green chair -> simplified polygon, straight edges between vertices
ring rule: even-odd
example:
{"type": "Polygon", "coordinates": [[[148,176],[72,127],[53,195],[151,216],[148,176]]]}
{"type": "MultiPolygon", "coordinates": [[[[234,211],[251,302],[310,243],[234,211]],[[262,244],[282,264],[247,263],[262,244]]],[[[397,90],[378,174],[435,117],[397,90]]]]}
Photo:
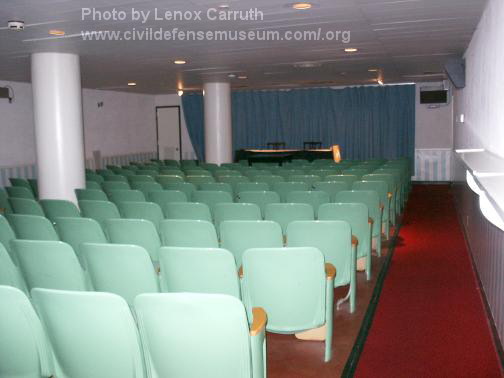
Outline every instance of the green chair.
{"type": "Polygon", "coordinates": [[[122,202],[118,204],[118,208],[122,217],[128,219],[142,219],[147,220],[151,222],[155,225],[156,229],[159,229],[159,224],[164,218],[163,213],[161,207],[157,203],[149,202],[122,202]]]}
{"type": "Polygon", "coordinates": [[[288,176],[288,181],[291,182],[303,182],[308,184],[310,189],[311,188],[312,188],[314,183],[320,181],[321,181],[321,177],[316,175],[290,175],[292,176],[288,176]]]}
{"type": "Polygon", "coordinates": [[[186,176],[202,176],[211,177],[212,175],[212,173],[210,171],[202,169],[187,169],[183,172],[185,172],[186,176]]]}
{"type": "MultiPolygon", "coordinates": [[[[143,174],[145,171],[141,171],[142,173],[138,173],[134,175],[130,176],[127,177],[130,184],[131,184],[134,182],[155,182],[154,177],[155,176],[157,176],[157,172],[154,172],[154,176],[143,174]]],[[[140,171],[136,171],[139,172],[141,172],[140,171]]]]}
{"type": "Polygon", "coordinates": [[[28,189],[33,194],[35,194],[32,187],[28,181],[27,179],[21,178],[9,178],[10,183],[12,187],[24,187],[28,189]]]}
{"type": "Polygon", "coordinates": [[[322,179],[320,180],[319,181],[319,182],[323,182],[326,181],[326,177],[332,175],[336,175],[341,173],[341,171],[334,169],[313,169],[312,171],[311,169],[311,174],[318,176],[322,179]]]}
{"type": "Polygon", "coordinates": [[[284,168],[286,169],[279,170],[275,173],[280,176],[281,176],[287,181],[290,176],[301,175],[305,175],[305,174],[304,170],[300,169],[290,169],[284,168]]]}
{"type": "Polygon", "coordinates": [[[161,222],[160,229],[160,233],[163,246],[176,247],[212,248],[218,248],[219,245],[215,228],[211,222],[200,220],[172,219],[166,219],[161,222]]]}
{"type": "Polygon", "coordinates": [[[37,288],[42,288],[64,290],[74,290],[83,291],[88,289],[85,279],[84,272],[71,246],[63,242],[57,241],[23,240],[13,240],[12,246],[18,258],[20,270],[22,274],[28,289],[37,288]]]}
{"type": "Polygon", "coordinates": [[[107,194],[111,191],[122,190],[130,190],[131,188],[128,182],[112,181],[106,181],[102,184],[102,188],[107,194]]]}
{"type": "Polygon", "coordinates": [[[116,205],[122,202],[145,202],[146,200],[144,194],[139,190],[112,190],[107,193],[109,198],[111,202],[115,203],[116,205]]]}
{"type": "Polygon", "coordinates": [[[62,378],[146,378],[139,337],[135,322],[127,303],[119,296],[109,293],[68,291],[35,289],[32,294],[34,304],[39,314],[52,346],[55,377],[62,378]]]}
{"type": "Polygon", "coordinates": [[[35,196],[36,197],[38,198],[38,180],[36,179],[29,178],[27,180],[31,188],[31,189],[35,196]]]}
{"type": "Polygon", "coordinates": [[[205,221],[212,222],[212,216],[209,208],[207,204],[202,203],[192,202],[179,202],[181,203],[171,202],[173,203],[168,203],[163,207],[165,218],[170,219],[201,220],[205,221]]]}
{"type": "Polygon", "coordinates": [[[96,171],[95,172],[105,178],[109,176],[115,176],[115,174],[113,170],[109,169],[96,169],[96,171]]]}
{"type": "Polygon", "coordinates": [[[54,222],[56,218],[61,217],[80,217],[81,215],[79,210],[76,205],[72,202],[64,200],[44,199],[39,201],[42,207],[47,218],[54,222]]]}
{"type": "Polygon", "coordinates": [[[287,202],[287,194],[293,191],[309,191],[310,189],[310,185],[306,183],[302,182],[279,182],[274,184],[273,190],[278,193],[282,202],[287,202]]]}
{"type": "Polygon", "coordinates": [[[264,218],[266,206],[271,203],[280,203],[280,197],[277,192],[271,191],[248,191],[246,192],[240,192],[237,197],[237,202],[242,203],[252,203],[258,205],[261,210],[262,215],[264,218]]]}
{"type": "Polygon", "coordinates": [[[373,222],[373,227],[372,236],[376,241],[376,250],[379,257],[381,256],[381,247],[382,209],[380,206],[379,194],[375,191],[360,191],[353,190],[351,191],[343,191],[338,193],[335,198],[335,202],[342,203],[363,203],[368,207],[369,215],[373,222]]]}
{"type": "Polygon", "coordinates": [[[33,215],[40,216],[44,217],[45,215],[43,210],[39,203],[35,200],[28,199],[22,198],[10,198],[9,200],[13,213],[18,214],[33,215]]]}
{"type": "Polygon", "coordinates": [[[11,187],[6,187],[5,189],[7,192],[9,197],[12,198],[21,198],[30,199],[34,200],[35,198],[31,190],[27,188],[19,186],[13,186],[11,187]]]}
{"type": "Polygon", "coordinates": [[[213,211],[213,217],[218,236],[220,233],[220,226],[221,222],[229,220],[247,220],[251,221],[262,220],[261,210],[256,204],[246,203],[219,203],[214,206],[213,211]]]}
{"type": "Polygon", "coordinates": [[[153,262],[157,264],[159,260],[159,249],[161,246],[161,242],[155,225],[150,221],[142,219],[109,219],[105,221],[105,227],[111,243],[120,244],[129,244],[141,246],[148,252],[153,262]]]}
{"type": "Polygon", "coordinates": [[[213,172],[213,176],[218,179],[219,177],[224,176],[242,176],[242,173],[238,171],[234,170],[220,169],[218,169],[213,172]]]}
{"type": "Polygon", "coordinates": [[[53,369],[50,356],[50,348],[40,321],[29,300],[23,292],[14,287],[0,286],[0,377],[24,377],[28,378],[53,377],[53,369]]]}
{"type": "Polygon", "coordinates": [[[352,175],[357,176],[360,181],[361,177],[365,175],[370,173],[373,170],[371,169],[362,169],[354,168],[350,168],[342,171],[342,174],[345,175],[352,175]]]}
{"type": "Polygon", "coordinates": [[[197,202],[204,203],[208,205],[212,214],[214,208],[216,204],[221,203],[232,203],[233,201],[232,195],[229,193],[221,191],[206,191],[200,190],[194,192],[192,196],[192,202],[197,202]]]}
{"type": "Polygon", "coordinates": [[[9,201],[9,197],[6,191],[2,188],[0,188],[0,215],[3,214],[12,213],[12,210],[9,201]]]}
{"type": "Polygon", "coordinates": [[[75,218],[62,217],[60,218],[56,218],[55,222],[55,226],[61,240],[72,247],[83,267],[85,267],[85,262],[82,256],[82,243],[107,243],[107,239],[99,223],[95,219],[81,217],[75,218]]]}
{"type": "Polygon", "coordinates": [[[315,220],[313,206],[303,203],[274,203],[266,205],[265,216],[265,220],[273,221],[277,223],[281,226],[284,237],[286,234],[288,224],[294,221],[305,220],[315,220]]]}
{"type": "Polygon", "coordinates": [[[175,190],[164,190],[160,191],[153,191],[148,194],[147,199],[150,201],[155,203],[159,205],[162,210],[167,203],[177,202],[178,203],[183,202],[187,202],[187,197],[185,193],[181,191],[175,190]]]}
{"type": "Polygon", "coordinates": [[[373,174],[366,175],[362,177],[362,180],[371,181],[383,181],[387,183],[388,196],[390,197],[390,220],[393,226],[396,226],[397,222],[397,215],[400,214],[400,208],[398,208],[398,203],[397,199],[399,196],[399,187],[400,185],[397,179],[397,177],[391,174],[387,174],[385,173],[381,174],[371,173],[373,174]]]}
{"type": "Polygon", "coordinates": [[[171,175],[168,174],[160,175],[156,177],[156,181],[165,189],[169,189],[165,186],[168,184],[177,183],[183,183],[184,181],[184,175],[181,173],[180,175],[170,174],[171,175]]]}
{"type": "Polygon", "coordinates": [[[219,176],[218,179],[219,182],[227,183],[231,185],[233,189],[234,193],[236,193],[236,185],[240,183],[243,183],[250,182],[249,178],[245,176],[219,176]]]}
{"type": "Polygon", "coordinates": [[[86,189],[102,190],[102,187],[99,182],[93,181],[91,181],[87,180],[85,186],[86,189]]]}
{"type": "Polygon", "coordinates": [[[39,216],[16,214],[8,214],[7,217],[18,239],[33,240],[39,240],[58,241],[59,238],[52,224],[47,218],[39,216]]]}
{"type": "Polygon", "coordinates": [[[192,193],[197,190],[196,186],[195,185],[188,182],[183,182],[181,183],[172,183],[163,185],[164,189],[167,190],[175,190],[182,191],[186,196],[189,201],[192,197],[192,193]]]}
{"type": "Polygon", "coordinates": [[[107,201],[94,201],[87,200],[83,201],[79,201],[79,205],[83,217],[91,218],[97,221],[103,228],[105,220],[110,219],[114,219],[121,218],[119,211],[117,207],[114,203],[107,201]]]}
{"type": "Polygon", "coordinates": [[[226,183],[218,182],[214,182],[216,183],[204,183],[199,185],[199,189],[202,191],[219,191],[226,192],[232,195],[233,195],[233,189],[230,184],[226,183]]]}
{"type": "Polygon", "coordinates": [[[165,169],[160,169],[159,175],[157,176],[156,181],[158,181],[160,184],[159,178],[163,178],[165,176],[178,176],[182,178],[185,176],[184,172],[181,170],[180,169],[164,168],[165,169]]]}
{"type": "Polygon", "coordinates": [[[383,227],[385,231],[385,236],[387,240],[390,238],[390,204],[392,195],[389,196],[388,186],[387,182],[383,181],[358,181],[353,183],[352,190],[373,190],[377,192],[379,196],[380,200],[380,204],[383,208],[382,215],[382,221],[383,227]]]}
{"type": "Polygon", "coordinates": [[[396,204],[396,213],[400,214],[403,208],[404,208],[407,190],[407,187],[409,183],[409,178],[406,176],[404,171],[400,168],[381,168],[374,171],[373,174],[389,174],[393,176],[395,181],[395,186],[397,187],[396,204]]]}
{"type": "Polygon", "coordinates": [[[313,185],[314,190],[322,191],[326,192],[329,196],[330,199],[333,199],[336,194],[337,193],[344,190],[349,190],[350,188],[347,183],[343,182],[331,181],[321,181],[319,182],[315,182],[313,185]]]}
{"type": "Polygon", "coordinates": [[[268,190],[272,190],[274,186],[275,183],[280,182],[284,182],[285,180],[282,176],[276,175],[270,175],[259,174],[252,176],[251,179],[256,182],[268,183],[269,189],[265,189],[268,190]]]}
{"type": "Polygon", "coordinates": [[[104,176],[105,182],[111,181],[116,182],[121,182],[128,183],[128,180],[126,176],[118,174],[113,174],[115,175],[108,175],[104,176]]]}
{"type": "Polygon", "coordinates": [[[336,220],[348,222],[351,226],[352,234],[356,236],[358,240],[357,251],[357,259],[366,258],[366,268],[365,266],[367,280],[371,280],[371,251],[372,227],[373,223],[369,215],[368,207],[362,203],[330,203],[322,205],[319,209],[319,220],[324,221],[331,221],[336,220]]]}
{"type": "Polygon", "coordinates": [[[162,247],[160,250],[160,278],[162,290],[166,292],[188,292],[218,294],[226,294],[241,299],[240,293],[239,280],[235,262],[233,255],[225,249],[213,248],[162,247]]]}
{"type": "Polygon", "coordinates": [[[161,294],[142,294],[135,299],[135,308],[148,372],[156,372],[155,377],[208,377],[231,378],[266,378],[266,350],[265,331],[266,315],[262,309],[254,308],[251,312],[252,324],[249,329],[245,308],[239,300],[228,295],[191,293],[165,293],[161,294]]]}
{"type": "Polygon", "coordinates": [[[247,249],[254,248],[278,248],[283,247],[283,239],[281,227],[278,223],[270,221],[225,221],[220,224],[221,247],[229,250],[234,255],[237,267],[241,267],[243,254],[247,249]]]}
{"type": "Polygon", "coordinates": [[[152,192],[163,191],[163,187],[159,183],[155,182],[133,182],[132,181],[131,186],[132,189],[141,191],[144,195],[146,199],[151,191],[152,192]]]}
{"type": "Polygon", "coordinates": [[[93,189],[75,189],[76,196],[79,201],[82,200],[91,200],[108,201],[108,198],[105,192],[101,190],[93,189]]]}
{"type": "Polygon", "coordinates": [[[265,182],[244,182],[242,183],[237,183],[235,186],[235,196],[240,196],[238,195],[242,192],[257,191],[269,191],[270,189],[269,184],[265,182]]]}
{"type": "Polygon", "coordinates": [[[322,191],[292,191],[287,193],[286,200],[287,203],[303,203],[311,205],[313,207],[316,218],[317,217],[319,206],[330,201],[329,196],[326,192],[322,191]]]}
{"type": "Polygon", "coordinates": [[[242,281],[243,293],[243,301],[250,317],[253,307],[262,307],[268,315],[268,320],[266,328],[269,332],[289,334],[326,326],[324,359],[327,363],[332,357],[333,303],[335,268],[329,264],[325,264],[323,254],[315,248],[306,247],[302,248],[266,248],[250,249],[246,251],[243,257],[243,277],[242,281]]]}
{"type": "Polygon", "coordinates": [[[8,220],[4,216],[0,214],[0,242],[5,248],[10,255],[13,262],[17,265],[17,258],[12,251],[11,246],[11,241],[17,238],[8,220]]]}
{"type": "Polygon", "coordinates": [[[360,180],[358,176],[345,174],[340,174],[342,175],[332,175],[326,176],[325,181],[334,182],[342,182],[346,183],[348,188],[352,188],[353,182],[360,180]]]}
{"type": "Polygon", "coordinates": [[[339,221],[296,221],[290,223],[287,229],[287,247],[313,247],[319,249],[325,257],[325,261],[331,263],[336,269],[337,274],[333,285],[337,287],[349,285],[349,289],[345,298],[338,300],[337,304],[337,308],[345,301],[349,299],[350,303],[350,313],[355,312],[357,287],[356,276],[356,255],[357,239],[353,238],[351,228],[349,222],[339,221]]]}
{"type": "Polygon", "coordinates": [[[104,182],[104,178],[102,176],[95,173],[86,173],[85,175],[86,181],[93,181],[99,184],[101,184],[104,182]]]}
{"type": "Polygon", "coordinates": [[[86,268],[92,283],[95,291],[109,292],[122,296],[131,307],[136,296],[143,293],[152,293],[159,292],[159,283],[157,275],[148,252],[142,247],[135,245],[105,244],[86,243],[82,245],[82,253],[86,264],[86,268]]]}
{"type": "Polygon", "coordinates": [[[194,185],[195,185],[198,189],[201,184],[208,183],[212,183],[216,182],[214,178],[211,176],[197,175],[199,176],[192,175],[190,176],[186,176],[186,182],[190,183],[194,185]]]}
{"type": "MultiPolygon", "coordinates": [[[[0,285],[11,286],[16,288],[24,292],[24,293],[28,293],[28,290],[23,278],[20,270],[12,260],[9,254],[1,242],[0,244],[0,285]]],[[[234,260],[233,262],[233,269],[234,267],[234,260]]],[[[1,302],[0,305],[1,308],[1,302]]],[[[0,369],[1,372],[1,366],[0,369]]]]}

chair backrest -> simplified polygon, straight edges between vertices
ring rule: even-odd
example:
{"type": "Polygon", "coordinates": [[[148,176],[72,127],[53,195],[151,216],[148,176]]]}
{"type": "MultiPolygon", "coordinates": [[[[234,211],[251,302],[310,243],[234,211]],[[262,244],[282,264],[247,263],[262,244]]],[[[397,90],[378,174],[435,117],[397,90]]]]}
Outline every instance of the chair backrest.
{"type": "Polygon", "coordinates": [[[310,189],[310,185],[306,183],[302,182],[277,182],[279,183],[275,183],[273,188],[279,195],[282,202],[286,202],[287,200],[287,195],[292,191],[307,191],[310,189]]]}
{"type": "Polygon", "coordinates": [[[65,290],[87,290],[84,273],[78,260],[71,246],[63,242],[55,241],[19,240],[13,240],[12,244],[19,261],[20,269],[29,290],[33,288],[43,288],[65,290]]]}
{"type": "Polygon", "coordinates": [[[159,249],[161,245],[159,235],[155,226],[152,222],[142,219],[109,219],[105,221],[105,225],[110,241],[117,244],[130,244],[140,246],[147,250],[152,260],[156,262],[159,260],[159,249]]]}
{"type": "Polygon", "coordinates": [[[334,182],[345,182],[347,185],[350,189],[352,185],[355,181],[359,180],[359,177],[354,175],[346,174],[343,174],[339,175],[332,175],[326,176],[325,180],[327,181],[334,182]]]}
{"type": "Polygon", "coordinates": [[[114,378],[146,378],[137,328],[129,307],[122,297],[110,293],[88,292],[78,292],[54,290],[34,289],[32,295],[34,304],[37,309],[45,328],[53,350],[55,370],[55,377],[66,378],[107,377],[114,378]]]}
{"type": "Polygon", "coordinates": [[[17,264],[17,259],[15,255],[11,250],[11,241],[17,238],[10,224],[4,216],[0,214],[0,242],[5,248],[9,253],[11,255],[11,259],[17,264]]]}
{"type": "Polygon", "coordinates": [[[198,169],[185,169],[185,174],[188,176],[208,176],[206,177],[212,176],[211,172],[207,170],[200,168],[196,168],[198,169]]]}
{"type": "Polygon", "coordinates": [[[266,206],[271,203],[280,203],[280,197],[278,193],[273,191],[249,191],[247,192],[240,192],[237,197],[237,202],[242,203],[253,203],[259,206],[261,210],[262,215],[264,218],[266,206]]]}
{"type": "Polygon", "coordinates": [[[219,247],[216,231],[214,225],[208,221],[196,220],[165,219],[161,223],[160,230],[163,246],[178,247],[190,247],[215,248],[219,247]]]}
{"type": "Polygon", "coordinates": [[[335,202],[348,203],[363,203],[368,207],[369,215],[373,220],[373,236],[380,235],[382,226],[381,223],[381,213],[379,196],[376,191],[360,190],[352,190],[350,191],[343,191],[338,193],[335,197],[335,202]]]}
{"type": "Polygon", "coordinates": [[[219,203],[214,206],[213,213],[214,223],[216,227],[217,232],[219,233],[220,227],[221,222],[228,220],[247,220],[251,221],[262,220],[261,210],[258,205],[249,203],[219,203]]]}
{"type": "Polygon", "coordinates": [[[145,202],[146,200],[144,194],[139,190],[135,190],[112,190],[108,192],[108,196],[110,200],[116,204],[116,205],[121,202],[145,202]]]}
{"type": "MultiPolygon", "coordinates": [[[[25,293],[28,293],[28,290],[18,266],[15,265],[11,258],[11,257],[1,242],[0,244],[0,285],[10,286],[15,287],[21,290],[25,293]]],[[[234,267],[234,261],[233,264],[234,267]]]]}
{"type": "Polygon", "coordinates": [[[49,377],[53,374],[49,346],[42,325],[27,296],[21,291],[13,287],[4,286],[0,286],[0,377],[28,377],[32,378],[41,377],[49,377]]]}
{"type": "Polygon", "coordinates": [[[184,176],[182,172],[181,171],[179,175],[178,173],[166,174],[160,175],[156,177],[156,181],[164,188],[162,189],[169,189],[166,187],[168,184],[179,183],[183,183],[184,181],[184,176]]]}
{"type": "Polygon", "coordinates": [[[316,175],[290,175],[292,176],[288,176],[289,183],[290,182],[303,182],[308,184],[311,189],[313,187],[313,183],[321,180],[321,177],[316,175]]]}
{"type": "Polygon", "coordinates": [[[263,182],[268,184],[270,188],[266,190],[272,190],[274,186],[275,183],[280,182],[284,182],[285,180],[282,176],[276,175],[266,175],[262,173],[253,176],[253,180],[257,182],[263,182]]]}
{"type": "Polygon", "coordinates": [[[197,188],[194,184],[187,182],[181,182],[179,183],[170,183],[163,185],[164,189],[167,190],[175,190],[182,191],[186,196],[189,201],[192,197],[192,193],[197,190],[197,188]]]}
{"type": "Polygon", "coordinates": [[[385,181],[368,181],[366,180],[362,181],[355,181],[351,189],[356,190],[368,190],[375,191],[379,194],[380,204],[384,206],[383,217],[383,221],[389,220],[389,214],[390,202],[388,196],[388,183],[385,181]]]}
{"type": "Polygon", "coordinates": [[[337,273],[335,280],[335,286],[347,285],[350,281],[350,274],[352,250],[352,231],[349,223],[344,221],[296,221],[290,223],[287,229],[287,247],[313,247],[318,249],[325,255],[325,261],[333,264],[336,269],[337,273]]]}
{"type": "Polygon", "coordinates": [[[233,188],[233,190],[236,194],[236,185],[239,183],[250,182],[249,178],[245,176],[219,176],[218,179],[219,182],[227,183],[230,184],[233,188]]]}
{"type": "Polygon", "coordinates": [[[12,209],[15,214],[35,215],[45,217],[44,211],[40,205],[36,200],[27,199],[23,198],[10,198],[9,200],[12,209]]]}
{"type": "Polygon", "coordinates": [[[132,181],[131,186],[132,189],[141,191],[144,195],[147,199],[150,192],[162,191],[163,189],[162,185],[156,182],[133,182],[132,181]]]}
{"type": "Polygon", "coordinates": [[[108,201],[108,198],[105,192],[101,190],[95,189],[75,189],[75,192],[78,200],[91,200],[108,201]]]}
{"type": "Polygon", "coordinates": [[[21,178],[11,178],[13,177],[9,178],[9,181],[12,187],[13,186],[24,187],[28,189],[33,192],[32,186],[30,184],[27,179],[21,178]]]}
{"type": "Polygon", "coordinates": [[[7,217],[18,239],[37,240],[46,240],[57,241],[59,238],[52,224],[47,218],[39,216],[16,214],[8,214],[7,217]]]}
{"type": "Polygon", "coordinates": [[[105,201],[94,201],[86,200],[84,201],[79,201],[79,206],[81,210],[83,217],[91,218],[97,221],[103,227],[105,220],[110,219],[114,219],[121,218],[119,211],[117,207],[113,202],[105,201]]]}
{"type": "Polygon", "coordinates": [[[186,293],[175,293],[171,294],[142,294],[135,299],[135,307],[148,371],[152,372],[152,377],[197,377],[248,378],[252,376],[250,342],[247,318],[243,304],[237,299],[227,295],[186,293]]]}
{"type": "Polygon", "coordinates": [[[74,250],[81,263],[84,263],[82,256],[82,243],[107,243],[107,239],[100,224],[95,220],[91,218],[82,218],[84,217],[74,218],[62,217],[60,218],[56,218],[55,225],[57,231],[62,241],[68,243],[74,250]]]}
{"type": "Polygon", "coordinates": [[[208,205],[212,213],[213,213],[214,206],[218,203],[233,203],[232,195],[230,193],[219,191],[205,191],[199,190],[201,191],[195,191],[192,196],[192,202],[199,202],[204,203],[208,205]]]}
{"type": "Polygon", "coordinates": [[[9,198],[6,191],[2,188],[0,188],[0,215],[2,214],[11,213],[12,211],[9,201],[9,198]]]}
{"type": "Polygon", "coordinates": [[[86,263],[86,268],[94,288],[97,291],[109,292],[119,295],[124,298],[131,307],[135,298],[138,294],[159,292],[159,284],[157,276],[149,254],[144,248],[134,245],[106,244],[86,243],[82,245],[82,253],[86,263]]]}
{"type": "Polygon", "coordinates": [[[16,198],[35,199],[33,193],[30,189],[23,187],[17,186],[13,186],[11,187],[7,187],[5,188],[10,198],[16,198]]]}
{"type": "Polygon", "coordinates": [[[129,219],[144,219],[152,222],[155,226],[157,230],[161,221],[164,217],[162,211],[160,207],[157,203],[151,202],[122,202],[118,204],[118,208],[122,217],[129,219]]]}
{"type": "Polygon", "coordinates": [[[184,192],[177,190],[163,190],[161,191],[153,191],[148,194],[148,200],[155,203],[159,205],[162,210],[167,203],[178,202],[176,203],[187,202],[188,198],[184,192]]]}
{"type": "Polygon", "coordinates": [[[314,190],[322,191],[326,192],[329,196],[330,199],[333,199],[336,194],[337,193],[341,191],[350,189],[350,187],[347,182],[329,181],[323,181],[319,182],[316,182],[313,184],[314,190]]]}
{"type": "Polygon", "coordinates": [[[102,190],[102,187],[99,182],[95,181],[91,181],[87,180],[86,183],[85,188],[87,189],[102,190]]]}
{"type": "Polygon", "coordinates": [[[325,323],[326,285],[324,256],[318,249],[310,247],[302,248],[266,248],[248,249],[243,255],[243,300],[250,316],[252,307],[262,307],[268,315],[267,331],[293,332],[319,327],[325,323]],[[296,291],[296,295],[292,295],[293,287],[296,291]]]}
{"type": "Polygon", "coordinates": [[[93,181],[100,184],[104,182],[104,178],[102,176],[95,173],[86,172],[85,177],[87,182],[88,181],[93,181]]]}
{"type": "Polygon", "coordinates": [[[145,170],[138,170],[135,175],[132,175],[127,177],[130,184],[134,182],[154,182],[154,176],[158,174],[154,171],[152,176],[146,173],[151,173],[149,172],[145,170]]]}
{"type": "Polygon", "coordinates": [[[131,188],[128,182],[116,181],[106,181],[102,183],[102,189],[107,193],[114,190],[130,190],[131,188]]]}
{"type": "Polygon", "coordinates": [[[330,200],[329,196],[326,192],[322,191],[292,191],[287,194],[286,202],[291,203],[303,203],[311,205],[313,208],[316,216],[317,216],[319,207],[321,204],[328,203],[330,200]]]}
{"type": "Polygon", "coordinates": [[[104,176],[105,180],[105,182],[110,181],[121,182],[128,183],[127,177],[121,174],[116,174],[112,175],[108,175],[104,176]]]}
{"type": "Polygon", "coordinates": [[[47,218],[54,222],[57,217],[80,217],[81,215],[79,210],[74,203],[69,201],[63,200],[44,199],[39,201],[45,213],[47,218]]]}
{"type": "Polygon", "coordinates": [[[165,218],[168,219],[175,219],[198,220],[202,220],[212,222],[212,216],[209,208],[207,204],[202,203],[192,202],[184,202],[178,203],[174,202],[172,203],[168,203],[163,207],[165,218]]]}
{"type": "Polygon", "coordinates": [[[288,224],[294,221],[305,220],[315,220],[313,206],[303,203],[274,203],[266,205],[265,220],[273,221],[277,223],[281,226],[283,234],[286,235],[287,228],[288,224]]]}
{"type": "Polygon", "coordinates": [[[164,247],[160,249],[160,278],[163,291],[174,292],[218,293],[231,295],[240,299],[240,292],[239,281],[235,261],[233,255],[225,249],[213,248],[164,247]]]}
{"type": "Polygon", "coordinates": [[[245,182],[241,183],[237,183],[235,186],[235,195],[240,195],[238,194],[242,192],[253,191],[269,191],[270,187],[268,183],[264,182],[245,182]]]}
{"type": "Polygon", "coordinates": [[[205,183],[211,183],[216,182],[214,177],[213,176],[195,175],[187,175],[185,181],[191,183],[197,187],[202,184],[205,183]]]}
{"type": "Polygon", "coordinates": [[[203,183],[199,185],[200,190],[205,191],[219,191],[226,192],[232,195],[233,195],[233,189],[231,185],[227,183],[220,182],[216,182],[214,183],[203,183]]]}
{"type": "Polygon", "coordinates": [[[241,266],[242,262],[242,256],[245,250],[252,248],[274,248],[283,247],[283,239],[281,227],[278,223],[270,221],[225,221],[220,224],[221,247],[227,249],[233,253],[237,266],[241,266]]]}

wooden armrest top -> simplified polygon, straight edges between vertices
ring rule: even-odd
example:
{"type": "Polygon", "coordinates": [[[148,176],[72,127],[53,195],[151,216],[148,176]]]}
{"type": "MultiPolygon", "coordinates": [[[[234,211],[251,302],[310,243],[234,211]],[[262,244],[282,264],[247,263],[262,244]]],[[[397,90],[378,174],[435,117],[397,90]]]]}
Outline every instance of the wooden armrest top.
{"type": "Polygon", "coordinates": [[[336,268],[330,263],[325,263],[325,265],[326,279],[329,281],[334,279],[336,275],[336,268]]]}
{"type": "Polygon", "coordinates": [[[257,335],[265,328],[267,320],[267,315],[264,309],[260,307],[255,307],[252,309],[253,317],[253,322],[250,328],[250,336],[255,336],[257,335]]]}
{"type": "Polygon", "coordinates": [[[368,217],[368,223],[372,225],[374,222],[372,218],[370,217],[368,217]]]}
{"type": "Polygon", "coordinates": [[[352,246],[357,246],[358,244],[358,238],[354,235],[352,235],[352,246]]]}
{"type": "Polygon", "coordinates": [[[243,278],[243,266],[240,266],[239,270],[238,271],[239,277],[242,278],[243,278]]]}
{"type": "Polygon", "coordinates": [[[393,196],[392,192],[388,192],[387,195],[389,199],[393,197],[393,196]]]}

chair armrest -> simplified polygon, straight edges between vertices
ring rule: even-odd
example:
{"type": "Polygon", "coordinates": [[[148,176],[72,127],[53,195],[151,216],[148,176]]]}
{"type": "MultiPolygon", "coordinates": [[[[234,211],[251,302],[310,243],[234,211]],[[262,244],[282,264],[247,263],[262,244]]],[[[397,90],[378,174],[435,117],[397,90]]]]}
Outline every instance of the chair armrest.
{"type": "Polygon", "coordinates": [[[325,267],[326,277],[328,281],[334,280],[336,275],[336,268],[330,263],[325,263],[325,267]]]}
{"type": "Polygon", "coordinates": [[[252,324],[250,328],[250,336],[255,336],[262,332],[265,329],[267,320],[267,315],[264,309],[260,307],[254,307],[252,310],[253,316],[253,320],[252,324]]]}
{"type": "Polygon", "coordinates": [[[387,195],[387,196],[390,200],[393,196],[393,193],[392,192],[388,192],[387,195]]]}
{"type": "Polygon", "coordinates": [[[239,270],[238,271],[239,278],[243,278],[243,266],[240,266],[239,270]]]}
{"type": "Polygon", "coordinates": [[[370,217],[368,217],[368,224],[372,225],[374,222],[372,218],[370,217]]]}
{"type": "Polygon", "coordinates": [[[358,244],[358,238],[354,235],[352,235],[352,246],[355,246],[355,248],[358,244]]]}

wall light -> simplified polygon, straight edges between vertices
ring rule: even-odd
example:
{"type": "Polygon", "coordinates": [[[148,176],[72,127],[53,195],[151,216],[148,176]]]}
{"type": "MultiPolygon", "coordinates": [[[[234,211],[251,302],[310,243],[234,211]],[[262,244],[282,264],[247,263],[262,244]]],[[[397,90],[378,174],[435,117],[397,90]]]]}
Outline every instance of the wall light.
{"type": "Polygon", "coordinates": [[[312,4],[305,2],[299,2],[292,4],[292,8],[298,10],[306,10],[312,8],[312,4]]]}
{"type": "Polygon", "coordinates": [[[177,93],[180,98],[184,93],[185,92],[181,89],[177,90],[177,93]]]}
{"type": "Polygon", "coordinates": [[[353,53],[358,51],[358,49],[356,48],[345,48],[344,51],[348,53],[353,53]]]}
{"type": "Polygon", "coordinates": [[[127,85],[130,86],[135,86],[138,84],[135,82],[128,82],[127,85]]]}
{"type": "Polygon", "coordinates": [[[62,30],[58,29],[52,29],[47,32],[51,35],[56,36],[64,36],[65,34],[66,33],[62,30]]]}

